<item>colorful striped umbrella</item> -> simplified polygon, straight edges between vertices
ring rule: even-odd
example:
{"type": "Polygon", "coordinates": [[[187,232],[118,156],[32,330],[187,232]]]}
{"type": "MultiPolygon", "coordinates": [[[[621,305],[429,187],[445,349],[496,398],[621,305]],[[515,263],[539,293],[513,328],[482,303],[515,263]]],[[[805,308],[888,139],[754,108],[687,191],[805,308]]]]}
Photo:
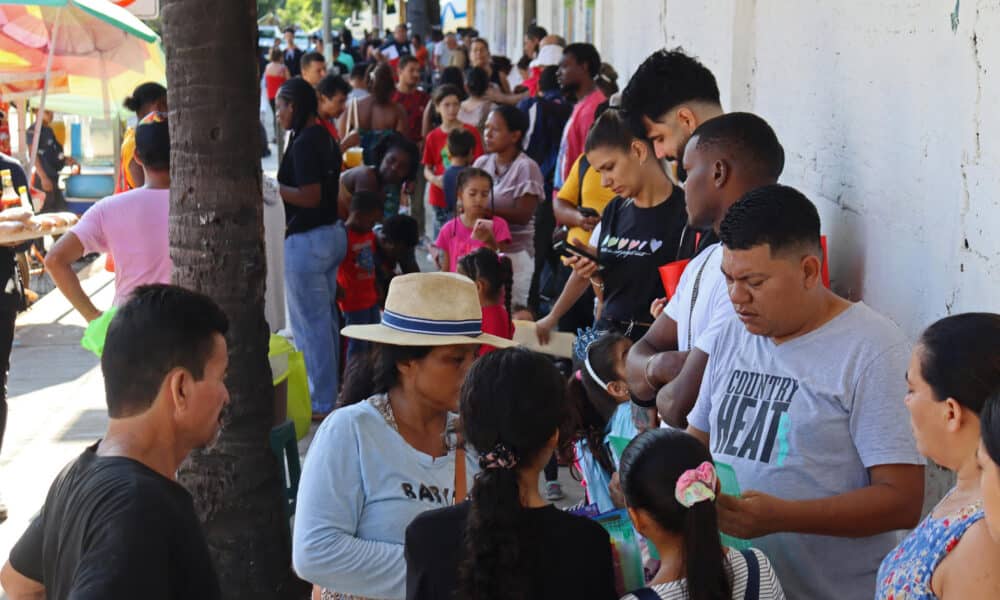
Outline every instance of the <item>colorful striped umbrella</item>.
{"type": "MultiPolygon", "coordinates": [[[[121,101],[139,84],[148,81],[165,82],[165,60],[156,33],[125,9],[107,0],[3,0],[0,4],[0,73],[18,83],[22,97],[39,95],[41,107],[77,114],[108,117],[117,112],[121,101]],[[38,73],[43,74],[44,85],[37,86],[38,73]],[[30,74],[34,77],[19,78],[16,74],[30,74]],[[41,87],[33,95],[31,87],[41,87]]],[[[32,163],[38,148],[31,148],[32,163]]]]}

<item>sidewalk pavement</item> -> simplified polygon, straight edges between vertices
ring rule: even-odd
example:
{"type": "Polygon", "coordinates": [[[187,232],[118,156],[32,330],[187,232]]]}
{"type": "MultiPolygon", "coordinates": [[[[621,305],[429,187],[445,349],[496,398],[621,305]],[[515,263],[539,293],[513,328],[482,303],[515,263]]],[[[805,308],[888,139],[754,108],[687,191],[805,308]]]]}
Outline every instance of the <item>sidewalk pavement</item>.
{"type": "MultiPolygon", "coordinates": [[[[51,482],[67,463],[100,437],[106,427],[107,419],[102,378],[97,357],[79,345],[86,323],[59,292],[55,291],[46,295],[18,318],[8,386],[8,420],[0,462],[0,495],[8,506],[9,519],[0,525],[0,560],[5,562],[12,547],[42,504],[51,482]]],[[[103,261],[95,261],[82,285],[99,308],[110,307],[114,294],[113,274],[102,271],[103,261]]],[[[0,600],[7,597],[0,591],[0,600]]]]}

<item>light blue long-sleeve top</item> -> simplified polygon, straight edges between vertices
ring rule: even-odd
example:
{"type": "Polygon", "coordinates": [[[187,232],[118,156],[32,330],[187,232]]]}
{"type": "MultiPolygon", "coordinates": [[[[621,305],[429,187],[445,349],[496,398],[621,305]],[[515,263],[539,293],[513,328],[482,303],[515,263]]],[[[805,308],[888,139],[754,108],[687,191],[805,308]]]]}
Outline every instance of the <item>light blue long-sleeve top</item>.
{"type": "MultiPolygon", "coordinates": [[[[436,459],[411,447],[369,400],[336,410],[319,427],[305,459],[298,494],[293,536],[293,564],[297,573],[305,580],[337,592],[381,599],[403,599],[405,595],[406,566],[404,556],[405,527],[421,512],[454,504],[454,452],[436,459]]],[[[467,455],[466,477],[469,490],[478,468],[470,451],[467,455]]]]}
{"type": "MultiPolygon", "coordinates": [[[[576,453],[590,503],[596,504],[602,514],[616,509],[611,497],[609,489],[611,474],[605,471],[597,461],[585,440],[576,441],[576,453]]],[[[608,445],[610,436],[617,436],[632,440],[638,433],[633,420],[631,402],[625,402],[617,407],[608,424],[604,440],[604,445],[608,445]]]]}

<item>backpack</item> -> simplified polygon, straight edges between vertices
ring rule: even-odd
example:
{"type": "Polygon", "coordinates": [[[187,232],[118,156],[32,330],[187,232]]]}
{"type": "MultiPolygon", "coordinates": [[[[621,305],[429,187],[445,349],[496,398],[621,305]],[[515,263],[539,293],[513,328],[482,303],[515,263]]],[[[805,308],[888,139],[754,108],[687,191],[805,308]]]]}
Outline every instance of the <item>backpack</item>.
{"type": "Polygon", "coordinates": [[[530,119],[530,111],[535,108],[535,121],[525,146],[525,153],[538,164],[545,180],[549,181],[554,173],[560,144],[564,127],[572,112],[572,107],[566,103],[539,97],[535,97],[522,102],[519,107],[530,119]]]}
{"type": "MultiPolygon", "coordinates": [[[[759,600],[760,590],[760,567],[758,559],[752,549],[740,550],[747,563],[748,575],[746,590],[743,600],[759,600]]],[[[660,600],[660,595],[648,587],[635,590],[631,592],[638,600],[660,600]]]]}

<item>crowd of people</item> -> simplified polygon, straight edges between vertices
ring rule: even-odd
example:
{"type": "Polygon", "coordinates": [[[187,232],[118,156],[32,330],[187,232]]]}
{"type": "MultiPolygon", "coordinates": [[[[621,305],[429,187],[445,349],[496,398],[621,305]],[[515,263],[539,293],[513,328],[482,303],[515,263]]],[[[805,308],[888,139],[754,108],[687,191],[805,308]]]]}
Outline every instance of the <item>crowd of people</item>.
{"type": "MultiPolygon", "coordinates": [[[[337,36],[329,66],[321,49],[297,49],[292,29],[262,67],[262,81],[287,141],[277,178],[285,213],[284,286],[291,332],[306,361],[316,432],[304,463],[292,536],[293,569],[324,599],[621,598],[640,600],[1000,598],[1000,313],[959,313],[930,324],[914,345],[888,316],[834,294],[825,283],[826,252],[817,208],[802,192],[780,183],[786,152],[770,123],[750,112],[725,113],[713,72],[681,49],[654,51],[621,90],[596,48],[529,27],[518,62],[495,55],[475,31],[432,35],[427,45],[402,24],[384,41],[337,36]],[[643,576],[637,586],[623,575],[626,554],[601,523],[615,513],[637,537],[643,576]],[[955,473],[956,484],[921,521],[927,459],[955,473]],[[582,505],[561,511],[558,463],[571,464],[586,491],[582,505]],[[578,335],[572,365],[543,353],[557,330],[578,335]],[[541,353],[513,346],[518,326],[535,333],[541,353]],[[430,252],[439,272],[419,273],[417,252],[430,252]]],[[[102,360],[111,419],[107,436],[59,475],[40,515],[16,545],[0,576],[9,597],[108,595],[170,581],[171,597],[219,597],[203,536],[173,472],[188,451],[213,440],[225,402],[225,318],[208,298],[170,286],[166,229],[170,156],[164,97],[150,87],[129,100],[142,118],[134,131],[128,193],[99,202],[50,252],[47,263],[58,286],[88,320],[100,318],[68,266],[86,252],[109,252],[118,259],[116,307],[102,360]],[[176,529],[161,539],[145,535],[147,514],[166,514],[156,525],[176,529]]]]}

